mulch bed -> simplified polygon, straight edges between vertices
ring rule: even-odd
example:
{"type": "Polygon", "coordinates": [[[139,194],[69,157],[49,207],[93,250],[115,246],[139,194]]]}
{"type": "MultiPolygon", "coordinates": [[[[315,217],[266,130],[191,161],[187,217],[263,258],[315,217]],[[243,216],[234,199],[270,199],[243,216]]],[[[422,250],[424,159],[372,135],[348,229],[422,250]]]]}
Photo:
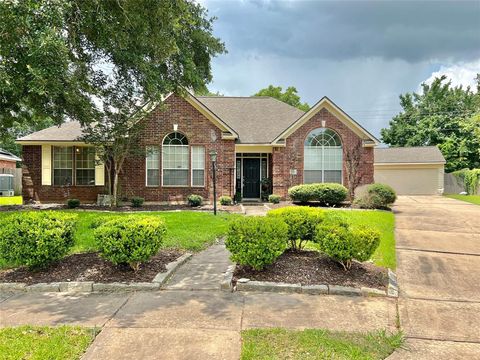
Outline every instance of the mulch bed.
{"type": "Polygon", "coordinates": [[[280,256],[273,264],[268,266],[261,271],[257,271],[245,266],[237,265],[233,279],[234,282],[241,278],[247,278],[251,280],[290,283],[299,283],[303,285],[318,285],[322,284],[358,287],[367,287],[385,290],[388,284],[388,274],[386,269],[378,267],[370,263],[363,263],[353,262],[351,269],[347,271],[338,263],[315,251],[293,251],[289,250],[280,256]]]}
{"type": "Polygon", "coordinates": [[[28,284],[73,281],[92,281],[101,283],[118,282],[151,282],[158,273],[166,271],[166,265],[180,257],[184,253],[177,250],[161,250],[158,254],[153,257],[147,262],[142,264],[139,270],[135,272],[125,265],[120,266],[116,266],[103,259],[96,253],[83,253],[70,255],[55,263],[45,269],[35,271],[31,271],[24,267],[0,271],[0,282],[20,282],[28,284]]]}

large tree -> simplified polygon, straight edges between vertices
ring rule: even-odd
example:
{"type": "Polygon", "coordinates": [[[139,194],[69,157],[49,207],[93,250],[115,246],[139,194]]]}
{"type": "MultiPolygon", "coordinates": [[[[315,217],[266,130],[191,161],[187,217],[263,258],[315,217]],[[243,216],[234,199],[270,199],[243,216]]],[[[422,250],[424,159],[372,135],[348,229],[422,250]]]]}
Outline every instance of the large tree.
{"type": "Polygon", "coordinates": [[[392,146],[415,146],[438,145],[447,161],[445,170],[449,172],[465,168],[475,168],[480,167],[480,123],[479,119],[480,111],[480,76],[477,76],[477,87],[476,91],[459,86],[453,87],[445,76],[441,76],[433,81],[431,85],[422,84],[422,91],[418,93],[407,93],[400,96],[400,103],[403,110],[390,121],[389,127],[381,130],[382,141],[392,146]]]}
{"type": "Polygon", "coordinates": [[[270,84],[267,88],[262,89],[257,92],[254,96],[270,96],[297,108],[303,111],[307,111],[311,108],[306,102],[302,103],[297,93],[297,89],[292,86],[288,87],[284,92],[281,86],[276,87],[270,84]]]}

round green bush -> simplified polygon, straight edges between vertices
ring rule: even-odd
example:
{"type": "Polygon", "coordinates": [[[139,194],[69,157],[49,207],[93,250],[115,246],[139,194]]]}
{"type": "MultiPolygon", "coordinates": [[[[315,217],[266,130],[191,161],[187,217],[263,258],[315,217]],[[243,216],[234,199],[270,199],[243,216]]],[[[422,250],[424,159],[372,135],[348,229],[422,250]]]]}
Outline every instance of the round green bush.
{"type": "Polygon", "coordinates": [[[128,264],[133,270],[137,271],[141,263],[147,261],[152,256],[156,254],[162,244],[166,229],[164,223],[160,218],[152,216],[139,216],[131,215],[129,216],[119,216],[105,222],[94,230],[94,236],[101,256],[116,265],[121,264],[128,264]]]}
{"type": "Polygon", "coordinates": [[[24,265],[30,268],[43,268],[66,255],[74,244],[74,236],[75,224],[77,216],[73,214],[68,214],[56,212],[32,212],[15,213],[5,217],[0,223],[0,259],[8,263],[19,265],[24,265]]]}
{"type": "Polygon", "coordinates": [[[134,197],[131,199],[131,203],[132,207],[138,208],[142,206],[144,202],[144,198],[140,197],[134,197]]]}
{"type": "Polygon", "coordinates": [[[233,202],[231,197],[229,196],[221,196],[219,199],[220,204],[224,206],[232,205],[233,202]]]}
{"type": "Polygon", "coordinates": [[[281,197],[281,196],[275,194],[271,194],[270,196],[269,194],[268,201],[271,203],[276,204],[280,203],[281,197]]]}
{"type": "Polygon", "coordinates": [[[187,201],[189,205],[193,207],[197,207],[201,205],[203,202],[203,197],[199,195],[193,194],[192,194],[187,197],[187,201]]]}
{"type": "Polygon", "coordinates": [[[362,262],[370,259],[380,243],[380,233],[376,230],[363,227],[354,228],[345,223],[336,224],[332,222],[328,222],[317,227],[315,239],[319,246],[319,250],[334,260],[340,263],[346,270],[350,269],[353,259],[362,262]]]}
{"type": "Polygon", "coordinates": [[[280,218],[266,217],[241,217],[230,221],[225,244],[231,255],[231,260],[239,264],[249,266],[257,270],[261,270],[267,265],[272,264],[285,250],[288,239],[288,227],[280,218]]]}
{"type": "Polygon", "coordinates": [[[295,202],[299,202],[303,203],[315,201],[323,205],[331,206],[335,206],[346,200],[348,191],[344,186],[334,183],[318,183],[314,184],[305,184],[292,187],[288,190],[289,197],[295,202]]]}
{"type": "Polygon", "coordinates": [[[67,207],[72,209],[74,208],[78,208],[80,205],[80,200],[78,199],[68,199],[67,202],[67,207]]]}
{"type": "Polygon", "coordinates": [[[362,208],[371,209],[382,209],[389,208],[396,200],[396,194],[393,188],[387,185],[383,184],[372,184],[367,187],[365,193],[355,200],[355,204],[362,208]]]}
{"type": "Polygon", "coordinates": [[[320,209],[300,206],[292,206],[269,211],[266,217],[278,218],[284,221],[288,227],[288,237],[290,248],[297,250],[302,249],[306,241],[313,241],[315,236],[316,228],[323,220],[324,211],[320,209]]]}

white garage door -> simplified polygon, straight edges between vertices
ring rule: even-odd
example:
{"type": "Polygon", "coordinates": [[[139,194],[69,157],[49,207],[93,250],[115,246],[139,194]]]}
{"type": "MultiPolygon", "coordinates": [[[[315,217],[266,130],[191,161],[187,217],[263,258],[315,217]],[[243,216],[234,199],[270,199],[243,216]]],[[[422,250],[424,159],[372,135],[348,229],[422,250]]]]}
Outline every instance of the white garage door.
{"type": "Polygon", "coordinates": [[[438,194],[443,192],[443,167],[439,168],[425,168],[417,167],[413,168],[405,167],[387,167],[375,166],[374,178],[376,183],[383,183],[392,186],[399,195],[431,195],[438,194]]]}

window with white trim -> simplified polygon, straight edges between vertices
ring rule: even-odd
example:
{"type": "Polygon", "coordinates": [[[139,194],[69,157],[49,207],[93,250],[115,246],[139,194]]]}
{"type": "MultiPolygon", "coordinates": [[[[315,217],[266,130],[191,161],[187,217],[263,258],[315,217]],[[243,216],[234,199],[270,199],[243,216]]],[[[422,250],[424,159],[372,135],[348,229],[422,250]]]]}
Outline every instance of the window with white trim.
{"type": "Polygon", "coordinates": [[[68,186],[73,185],[73,164],[74,160],[73,153],[73,147],[67,147],[53,146],[53,185],[68,186]]]}
{"type": "Polygon", "coordinates": [[[91,147],[75,147],[75,181],[76,185],[95,185],[95,149],[91,147]]]}
{"type": "Polygon", "coordinates": [[[310,132],[307,137],[304,144],[304,183],[322,183],[327,182],[342,183],[342,176],[343,156],[341,140],[338,134],[331,129],[323,128],[319,128],[310,132]]]}
{"type": "Polygon", "coordinates": [[[158,146],[146,146],[146,186],[160,186],[160,151],[158,146]]]}
{"type": "Polygon", "coordinates": [[[202,146],[191,146],[191,150],[192,154],[191,157],[191,161],[192,181],[191,182],[192,186],[197,186],[201,187],[205,186],[205,148],[202,146]]]}
{"type": "Polygon", "coordinates": [[[167,135],[164,139],[162,146],[162,168],[163,172],[162,181],[163,186],[188,186],[189,166],[189,150],[187,138],[182,134],[178,132],[174,132],[167,135]]]}

